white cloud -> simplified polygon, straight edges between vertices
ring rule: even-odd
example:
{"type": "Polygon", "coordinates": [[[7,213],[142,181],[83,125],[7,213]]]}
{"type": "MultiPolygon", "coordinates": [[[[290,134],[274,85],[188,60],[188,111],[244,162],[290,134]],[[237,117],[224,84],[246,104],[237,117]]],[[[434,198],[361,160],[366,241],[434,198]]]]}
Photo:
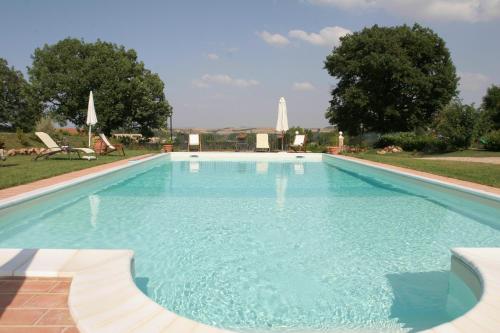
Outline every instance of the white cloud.
{"type": "Polygon", "coordinates": [[[342,27],[336,26],[331,27],[326,27],[320,30],[319,33],[308,33],[302,30],[292,30],[288,33],[290,37],[300,39],[314,45],[322,46],[326,46],[330,47],[339,45],[340,38],[353,32],[342,27]]]}
{"type": "Polygon", "coordinates": [[[330,5],[350,10],[373,8],[385,10],[394,14],[421,19],[444,21],[460,21],[473,22],[494,20],[500,18],[500,0],[351,0],[309,0],[310,3],[318,5],[330,5]]]}
{"type": "Polygon", "coordinates": [[[207,57],[209,60],[213,60],[214,61],[219,59],[219,56],[217,54],[213,53],[209,53],[208,55],[207,53],[207,57]]]}
{"type": "Polygon", "coordinates": [[[304,81],[306,82],[294,82],[292,86],[292,89],[296,91],[310,91],[315,89],[315,88],[310,82],[304,81]]]}
{"type": "Polygon", "coordinates": [[[203,88],[208,87],[212,84],[226,85],[240,87],[249,87],[258,85],[259,83],[258,81],[251,79],[250,80],[246,79],[239,79],[233,78],[226,74],[217,74],[213,75],[209,74],[204,74],[201,78],[193,80],[192,82],[194,86],[203,88]]]}
{"type": "Polygon", "coordinates": [[[288,44],[289,44],[289,40],[284,36],[280,34],[273,34],[266,31],[262,31],[262,32],[257,33],[259,37],[265,41],[267,43],[274,46],[284,46],[288,44]]]}

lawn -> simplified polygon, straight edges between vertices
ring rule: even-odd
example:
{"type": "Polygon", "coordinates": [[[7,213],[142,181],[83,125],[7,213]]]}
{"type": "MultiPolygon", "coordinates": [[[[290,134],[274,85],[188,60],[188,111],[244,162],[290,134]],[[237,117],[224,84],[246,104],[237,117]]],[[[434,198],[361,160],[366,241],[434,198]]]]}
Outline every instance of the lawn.
{"type": "MultiPolygon", "coordinates": [[[[348,154],[346,155],[368,160],[412,169],[458,179],[496,187],[500,188],[500,164],[495,164],[433,160],[424,160],[418,158],[424,156],[406,152],[393,154],[377,155],[375,149],[364,153],[348,154]]],[[[482,151],[466,150],[467,151],[436,155],[426,155],[426,157],[464,156],[481,157],[500,156],[499,152],[486,152],[482,151]]]]}
{"type": "Polygon", "coordinates": [[[72,161],[64,154],[58,154],[46,160],[42,159],[35,161],[32,160],[33,156],[28,156],[24,155],[18,156],[8,157],[6,161],[0,163],[0,189],[23,184],[46,178],[103,164],[108,163],[122,159],[159,151],[139,150],[126,150],[126,157],[122,156],[116,153],[108,156],[98,156],[98,159],[90,161],[75,159],[77,155],[73,155],[72,161]]]}

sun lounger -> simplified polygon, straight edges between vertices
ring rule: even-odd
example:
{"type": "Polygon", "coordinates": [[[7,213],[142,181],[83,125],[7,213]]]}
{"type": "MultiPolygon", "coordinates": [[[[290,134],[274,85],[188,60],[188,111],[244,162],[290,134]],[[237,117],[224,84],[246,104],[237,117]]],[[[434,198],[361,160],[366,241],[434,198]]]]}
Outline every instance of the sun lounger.
{"type": "Polygon", "coordinates": [[[188,151],[190,151],[191,146],[197,146],[199,151],[201,151],[201,143],[199,134],[189,134],[188,151]]]}
{"type": "Polygon", "coordinates": [[[99,136],[103,142],[106,145],[105,149],[101,151],[101,154],[106,155],[112,153],[112,152],[121,150],[121,153],[125,156],[124,148],[122,144],[120,144],[112,145],[109,141],[104,133],[100,133],[99,136]]]}
{"type": "Polygon", "coordinates": [[[306,139],[305,135],[296,134],[295,137],[293,144],[289,147],[291,148],[295,151],[301,151],[305,152],[305,145],[306,139]]]}
{"type": "Polygon", "coordinates": [[[269,141],[268,136],[268,134],[262,133],[256,135],[256,146],[255,150],[258,151],[262,151],[262,150],[266,151],[270,151],[269,141]]]}
{"type": "Polygon", "coordinates": [[[35,134],[42,142],[47,148],[38,154],[34,159],[35,160],[41,157],[47,158],[55,154],[65,152],[65,153],[76,152],[80,159],[80,153],[91,154],[95,154],[94,150],[87,148],[75,148],[69,147],[71,148],[64,149],[57,144],[47,133],[41,132],[35,132],[35,134]]]}

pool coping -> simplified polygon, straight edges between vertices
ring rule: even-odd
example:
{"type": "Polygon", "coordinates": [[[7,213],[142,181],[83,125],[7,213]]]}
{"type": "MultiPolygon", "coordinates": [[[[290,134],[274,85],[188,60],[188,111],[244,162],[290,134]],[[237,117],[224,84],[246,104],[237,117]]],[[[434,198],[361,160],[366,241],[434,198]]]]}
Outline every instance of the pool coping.
{"type": "MultiPolygon", "coordinates": [[[[161,153],[150,156],[144,157],[139,156],[110,163],[110,164],[120,162],[120,164],[115,166],[110,166],[102,170],[93,172],[89,169],[82,169],[75,172],[87,171],[91,171],[90,173],[68,180],[64,180],[53,184],[10,196],[0,200],[0,210],[20,203],[29,200],[51,193],[61,190],[70,186],[79,184],[83,182],[109,174],[129,167],[133,165],[141,164],[151,160],[157,159],[165,156],[168,154],[161,153]]],[[[60,175],[49,178],[42,180],[44,181],[59,177],[60,175]]],[[[106,164],[102,165],[98,165],[105,168],[106,164]]],[[[23,186],[28,184],[18,185],[23,186]]]]}
{"type": "Polygon", "coordinates": [[[51,249],[0,249],[0,276],[47,277],[72,277],[68,300],[68,307],[77,327],[81,333],[159,332],[172,333],[235,333],[230,331],[209,326],[186,318],[176,314],[162,307],[140,291],[133,280],[133,251],[129,250],[51,249]]]}
{"type": "Polygon", "coordinates": [[[476,195],[500,201],[500,189],[489,186],[438,175],[411,169],[386,164],[362,159],[349,156],[323,154],[324,158],[329,158],[333,160],[337,159],[346,161],[370,167],[392,173],[394,173],[411,178],[430,183],[476,195]]]}
{"type": "MultiPolygon", "coordinates": [[[[197,333],[201,332],[220,333],[230,331],[205,325],[180,316],[160,306],[141,292],[133,282],[133,252],[129,250],[93,250],[41,249],[35,250],[23,249],[0,249],[0,276],[48,276],[73,277],[68,303],[72,315],[81,333],[120,332],[186,332],[197,333]]],[[[426,332],[496,332],[500,327],[500,319],[497,319],[500,309],[500,248],[452,248],[452,257],[470,269],[477,277],[481,287],[478,303],[466,314],[452,321],[427,330],[426,332]]],[[[324,154],[314,154],[327,158],[336,158],[364,165],[475,194],[500,200],[499,194],[468,187],[443,180],[410,173],[414,170],[369,163],[364,160],[324,154]]],[[[0,200],[0,209],[98,177],[126,168],[132,165],[128,163],[43,188],[0,200]]],[[[136,161],[134,165],[166,156],[175,156],[168,154],[159,154],[136,161]]],[[[268,156],[275,155],[271,159],[277,161],[282,153],[274,154],[264,153],[268,156]]],[[[193,154],[201,154],[198,152],[183,153],[189,158],[193,154]]],[[[215,159],[222,153],[215,153],[210,155],[215,159]]],[[[254,153],[239,153],[255,157],[254,153]]],[[[238,153],[225,153],[233,156],[238,153]]],[[[467,279],[461,277],[467,284],[467,279]]]]}
{"type": "MultiPolygon", "coordinates": [[[[81,333],[129,332],[200,333],[234,333],[234,332],[206,325],[178,315],[162,307],[140,291],[133,281],[133,250],[21,249],[0,249],[0,276],[51,277],[71,277],[72,281],[68,299],[68,306],[73,319],[81,333]]],[[[481,288],[479,301],[472,309],[459,318],[424,331],[428,333],[463,332],[497,332],[500,325],[498,315],[500,311],[500,282],[498,278],[500,271],[500,248],[454,248],[451,255],[474,273],[480,282],[481,288]]]]}

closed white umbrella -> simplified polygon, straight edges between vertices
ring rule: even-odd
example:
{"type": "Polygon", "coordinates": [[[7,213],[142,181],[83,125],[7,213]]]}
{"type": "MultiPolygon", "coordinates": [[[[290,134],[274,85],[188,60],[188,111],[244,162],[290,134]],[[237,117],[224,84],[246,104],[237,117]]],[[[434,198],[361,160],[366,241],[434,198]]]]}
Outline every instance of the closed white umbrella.
{"type": "Polygon", "coordinates": [[[284,132],[288,130],[289,129],[288,124],[287,111],[286,102],[284,97],[281,97],[279,101],[278,112],[278,117],[276,127],[276,131],[281,132],[282,134],[282,151],[284,148],[284,132]]]}
{"type": "Polygon", "coordinates": [[[91,90],[90,92],[87,115],[86,123],[89,127],[89,148],[91,148],[91,127],[97,123],[97,119],[94,105],[93,94],[91,90]]]}

